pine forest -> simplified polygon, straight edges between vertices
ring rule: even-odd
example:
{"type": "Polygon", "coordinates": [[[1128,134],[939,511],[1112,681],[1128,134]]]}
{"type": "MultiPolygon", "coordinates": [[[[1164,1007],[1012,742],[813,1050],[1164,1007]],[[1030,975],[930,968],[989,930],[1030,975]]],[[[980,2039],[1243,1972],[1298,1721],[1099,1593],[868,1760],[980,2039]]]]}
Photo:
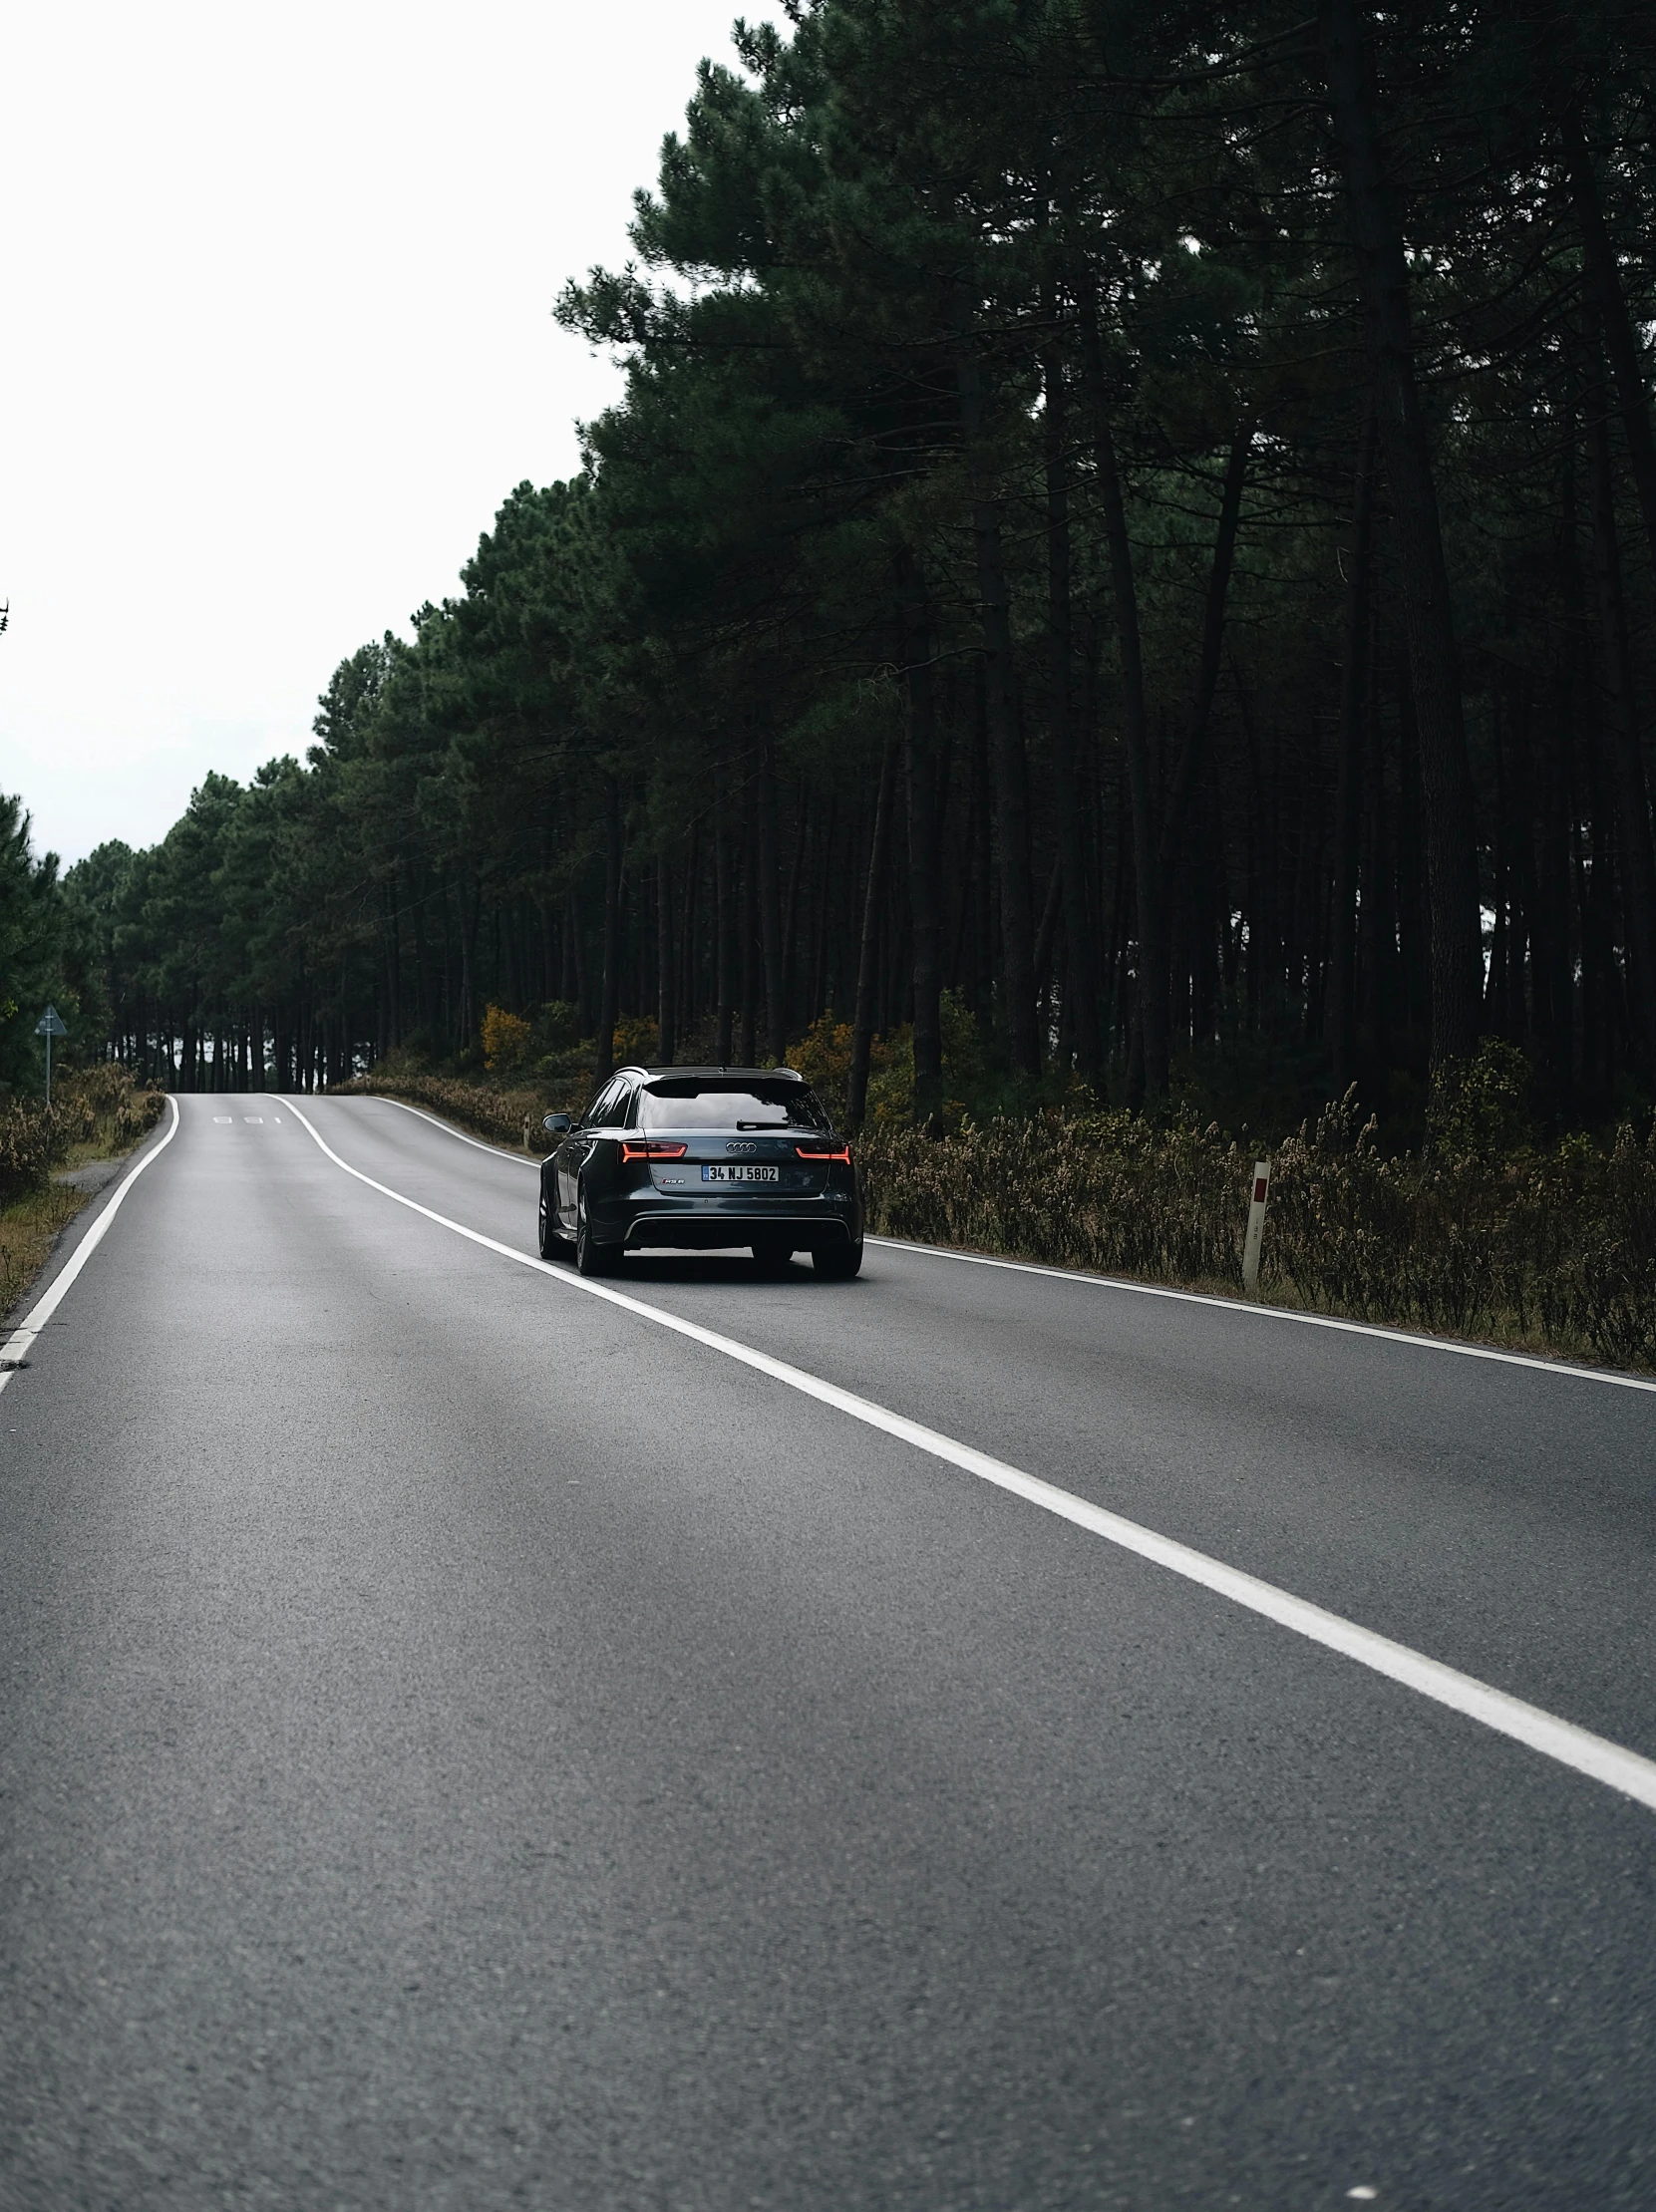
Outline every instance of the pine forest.
{"type": "Polygon", "coordinates": [[[624,398],[584,429],[577,476],[509,490],[447,600],[351,654],[325,683],[307,757],[274,759],[246,786],[211,776],[159,846],[105,845],[57,882],[9,820],[5,925],[18,945],[55,913],[63,988],[139,1081],[185,1089],[324,1088],[388,1063],[587,1086],[618,1060],[830,1061],[851,1126],[872,1112],[930,1132],[1079,1100],[1280,1133],[1347,1091],[1400,1143],[1420,1136],[1433,1078],[1496,1039],[1521,1054],[1540,1124],[1595,1129],[1646,1111],[1656,1069],[1656,854],[1650,802],[1656,496],[1648,335],[1656,315],[1653,17],[1633,4],[1169,5],[1101,0],[795,0],[787,30],[737,25],[732,59],[707,65],[631,220],[632,259],[567,284],[555,315],[625,367],[624,398]]]}

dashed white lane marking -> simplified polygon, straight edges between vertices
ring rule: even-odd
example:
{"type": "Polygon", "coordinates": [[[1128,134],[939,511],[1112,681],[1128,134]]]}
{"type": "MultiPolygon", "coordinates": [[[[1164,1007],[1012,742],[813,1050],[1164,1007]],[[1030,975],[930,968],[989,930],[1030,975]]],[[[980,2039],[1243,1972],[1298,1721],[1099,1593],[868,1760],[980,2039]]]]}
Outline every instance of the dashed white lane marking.
{"type": "Polygon", "coordinates": [[[0,1391],[4,1390],[11,1377],[105,1235],[136,1180],[173,1139],[181,1118],[175,1099],[168,1097],[167,1104],[171,1116],[170,1126],[158,1144],[139,1159],[113,1191],[106,1205],[78,1244],[69,1261],[0,1349],[0,1391]]]}
{"type": "MultiPolygon", "coordinates": [[[[1416,1350],[1433,1351],[1524,1368],[1538,1373],[1656,1394],[1656,1380],[1604,1370],[1597,1370],[1409,1331],[1158,1285],[886,1237],[869,1236],[868,1243],[933,1259],[1034,1275],[1090,1289],[1125,1292],[1144,1297],[1202,1306],[1245,1319],[1279,1321],[1375,1339],[1416,1350]]],[[[414,1115],[458,1140],[514,1163],[538,1168],[540,1161],[471,1137],[433,1114],[377,1093],[376,1098],[414,1115]]]]}
{"type": "Polygon", "coordinates": [[[220,1116],[214,1114],[213,1119],[215,1124],[233,1124],[234,1117],[230,1115],[220,1116]]]}
{"type": "Polygon", "coordinates": [[[331,1148],[300,1107],[285,1102],[329,1160],[366,1186],[486,1250],[706,1347],[1152,1562],[1554,1760],[1656,1810],[1656,1762],[1209,1556],[1125,1518],[783,1361],[615,1289],[547,1263],[437,1212],[355,1168],[331,1148]]]}
{"type": "Polygon", "coordinates": [[[244,1123],[251,1125],[263,1125],[263,1116],[243,1116],[244,1123]]]}

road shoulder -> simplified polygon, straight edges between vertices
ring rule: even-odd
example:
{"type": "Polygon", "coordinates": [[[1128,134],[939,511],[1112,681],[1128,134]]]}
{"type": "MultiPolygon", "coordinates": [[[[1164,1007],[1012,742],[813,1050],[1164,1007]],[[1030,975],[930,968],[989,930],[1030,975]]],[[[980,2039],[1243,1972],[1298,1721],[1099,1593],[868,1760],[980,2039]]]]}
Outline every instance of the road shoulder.
{"type": "Polygon", "coordinates": [[[0,1213],[0,1231],[15,1217],[26,1231],[9,1250],[22,1252],[23,1262],[16,1275],[2,1280],[7,1302],[0,1310],[0,1339],[15,1329],[66,1266],[130,1169],[165,1137],[170,1124],[166,1113],[132,1148],[55,1173],[45,1191],[30,1192],[0,1213]],[[28,1220],[31,1209],[39,1223],[28,1220]]]}

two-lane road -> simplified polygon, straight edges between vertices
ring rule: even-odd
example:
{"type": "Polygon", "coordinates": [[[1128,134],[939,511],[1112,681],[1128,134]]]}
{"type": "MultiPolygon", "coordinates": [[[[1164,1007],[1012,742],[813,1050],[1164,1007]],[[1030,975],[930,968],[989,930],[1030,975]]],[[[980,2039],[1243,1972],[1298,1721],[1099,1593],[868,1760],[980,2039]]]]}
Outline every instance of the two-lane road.
{"type": "MultiPolygon", "coordinates": [[[[386,1102],[193,1097],[0,1400],[0,2206],[540,2208],[1312,2206],[1647,2207],[1656,2200],[1656,1810],[1472,1717],[705,1342],[491,1246],[532,1250],[532,1168],[386,1102]]],[[[762,1282],[734,1259],[629,1262],[625,1297],[894,1414],[1633,1751],[1656,1759],[1656,1394],[1599,1380],[1079,1280],[872,1244],[859,1283],[762,1282]]]]}

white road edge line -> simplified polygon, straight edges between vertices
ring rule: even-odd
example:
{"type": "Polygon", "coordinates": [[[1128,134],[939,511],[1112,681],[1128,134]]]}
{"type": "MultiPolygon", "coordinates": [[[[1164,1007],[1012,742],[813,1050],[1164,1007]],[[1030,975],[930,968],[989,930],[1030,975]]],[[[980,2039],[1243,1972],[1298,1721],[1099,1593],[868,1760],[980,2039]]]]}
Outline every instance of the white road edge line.
{"type": "Polygon", "coordinates": [[[175,1099],[169,1095],[166,1102],[171,1114],[170,1126],[160,1142],[138,1159],[114,1189],[110,1199],[76,1247],[68,1262],[0,1349],[0,1392],[8,1385],[16,1369],[104,1237],[135,1181],[170,1143],[182,1119],[175,1099]]]}
{"type": "Polygon", "coordinates": [[[432,1113],[386,1094],[358,1094],[357,1096],[370,1097],[409,1112],[460,1141],[504,1160],[537,1169],[541,1163],[538,1158],[508,1150],[504,1147],[469,1135],[432,1113]]]}
{"type": "Polygon", "coordinates": [[[1233,1315],[1292,1323],[1367,1337],[1419,1350],[1428,1350],[1525,1368],[1539,1373],[1656,1394],[1656,1381],[1607,1370],[1591,1370],[1561,1362],[1383,1326],[1156,1285],[881,1236],[869,1236],[869,1243],[943,1260],[1038,1275],[1075,1284],[1205,1306],[1233,1315]]]}
{"type": "Polygon", "coordinates": [[[780,1360],[617,1290],[531,1256],[440,1213],[374,1179],[339,1157],[291,1098],[284,1101],[332,1163],[367,1186],[480,1247],[706,1347],[1043,1509],[1349,1659],[1656,1811],[1656,1762],[1371,1631],[780,1360]]]}
{"type": "MultiPolygon", "coordinates": [[[[1567,1363],[1377,1325],[1120,1278],[871,1234],[868,1243],[930,1258],[1036,1275],[1077,1285],[1198,1305],[1241,1317],[1285,1322],[1367,1337],[1418,1350],[1427,1350],[1524,1368],[1539,1373],[1656,1394],[1656,1381],[1607,1370],[1588,1370],[1567,1363]]],[[[458,1140],[518,1164],[538,1168],[540,1161],[470,1136],[431,1113],[383,1094],[367,1094],[410,1112],[458,1140]]]]}

